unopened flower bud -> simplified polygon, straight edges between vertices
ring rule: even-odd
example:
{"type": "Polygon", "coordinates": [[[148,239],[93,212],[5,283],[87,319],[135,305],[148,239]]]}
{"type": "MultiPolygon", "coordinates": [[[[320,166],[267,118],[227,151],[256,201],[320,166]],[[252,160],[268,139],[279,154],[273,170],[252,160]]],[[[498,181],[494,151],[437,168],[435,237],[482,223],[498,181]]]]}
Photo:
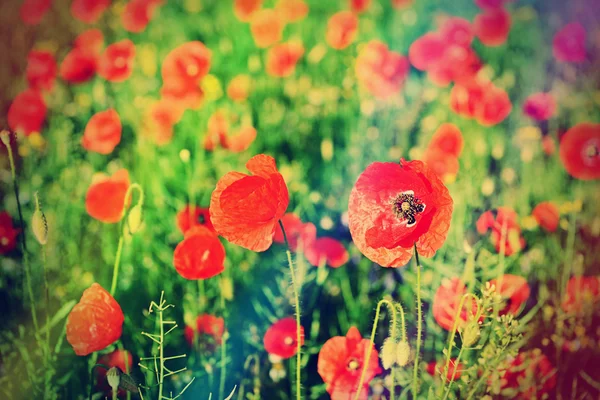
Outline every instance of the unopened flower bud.
{"type": "Polygon", "coordinates": [[[140,230],[142,225],[142,208],[140,204],[137,204],[133,207],[132,207],[129,213],[127,223],[130,234],[134,234],[140,230]]]}
{"type": "Polygon", "coordinates": [[[463,347],[471,347],[475,343],[476,343],[480,335],[480,329],[479,325],[476,321],[472,321],[465,326],[462,333],[462,337],[463,347]]]}
{"type": "Polygon", "coordinates": [[[7,148],[10,144],[10,135],[9,131],[5,130],[2,130],[0,133],[0,139],[4,144],[7,148]]]}
{"type": "Polygon", "coordinates": [[[401,340],[397,345],[396,352],[396,363],[400,366],[402,367],[407,365],[409,360],[410,354],[410,347],[409,343],[405,340],[401,340]]]}
{"type": "Polygon", "coordinates": [[[392,337],[388,337],[384,342],[380,352],[380,356],[384,369],[390,369],[396,361],[396,349],[397,343],[392,337]]]}
{"type": "Polygon", "coordinates": [[[48,236],[48,228],[47,221],[45,215],[41,209],[38,197],[36,192],[35,199],[36,207],[32,217],[31,227],[34,235],[37,241],[42,245],[46,245],[48,236]]]}

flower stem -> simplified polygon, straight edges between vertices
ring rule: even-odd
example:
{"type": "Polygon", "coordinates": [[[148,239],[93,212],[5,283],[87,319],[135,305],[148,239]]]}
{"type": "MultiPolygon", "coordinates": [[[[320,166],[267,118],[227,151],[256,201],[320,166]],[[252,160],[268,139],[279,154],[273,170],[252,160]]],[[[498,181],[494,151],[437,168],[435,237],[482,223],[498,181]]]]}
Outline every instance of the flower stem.
{"type": "MultiPolygon", "coordinates": [[[[225,331],[223,335],[221,347],[221,355],[220,366],[221,370],[219,388],[219,400],[223,399],[226,380],[226,353],[228,333],[225,331]]],[[[225,300],[222,290],[220,292],[220,305],[222,310],[223,316],[225,313],[225,300]]]]}
{"type": "Polygon", "coordinates": [[[159,349],[160,364],[159,379],[158,399],[162,400],[163,396],[164,371],[165,367],[164,366],[164,335],[163,312],[163,298],[164,292],[161,292],[161,296],[159,305],[158,309],[160,338],[159,349]]]}
{"type": "Polygon", "coordinates": [[[417,395],[419,391],[418,375],[420,350],[421,343],[422,329],[422,315],[421,290],[421,268],[418,253],[415,241],[414,248],[415,258],[417,269],[417,281],[416,285],[417,307],[417,335],[416,350],[413,371],[413,398],[417,400],[417,395]]]}
{"type": "Polygon", "coordinates": [[[452,384],[455,378],[456,372],[458,368],[461,357],[463,353],[464,348],[465,347],[461,345],[458,356],[454,362],[454,367],[450,381],[448,383],[448,388],[444,395],[443,400],[447,399],[451,391],[452,384]]]}

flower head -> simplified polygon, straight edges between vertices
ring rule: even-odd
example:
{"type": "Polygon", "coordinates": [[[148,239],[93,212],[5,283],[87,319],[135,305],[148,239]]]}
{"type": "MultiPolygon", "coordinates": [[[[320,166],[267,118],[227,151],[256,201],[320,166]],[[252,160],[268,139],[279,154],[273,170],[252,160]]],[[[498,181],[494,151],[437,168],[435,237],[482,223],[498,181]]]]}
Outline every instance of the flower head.
{"type": "Polygon", "coordinates": [[[183,278],[191,280],[207,279],[217,275],[224,271],[225,250],[215,232],[204,226],[196,226],[187,231],[182,242],[179,243],[175,249],[173,257],[173,263],[177,271],[183,278]]]}
{"type": "Polygon", "coordinates": [[[560,141],[559,154],[562,162],[567,172],[575,178],[583,180],[595,180],[600,178],[600,124],[595,124],[584,122],[576,125],[567,131],[562,137],[560,141]]]}
{"type": "Polygon", "coordinates": [[[500,252],[502,248],[502,236],[504,235],[505,239],[504,243],[505,255],[509,256],[521,250],[525,245],[525,240],[521,235],[521,228],[517,221],[517,215],[515,211],[507,207],[500,207],[496,210],[488,211],[482,214],[477,221],[476,226],[478,233],[482,235],[491,230],[491,239],[492,243],[495,247],[497,252],[500,252]]]}
{"type": "Polygon", "coordinates": [[[584,311],[586,309],[593,309],[600,301],[600,278],[597,276],[582,276],[580,277],[572,277],[567,284],[566,292],[561,307],[566,312],[576,313],[584,311]]]}
{"type": "Polygon", "coordinates": [[[13,100],[9,108],[7,117],[9,128],[13,131],[22,133],[27,136],[34,132],[40,133],[46,117],[47,111],[47,106],[40,92],[33,89],[28,89],[18,94],[13,100]]]}
{"type": "MultiPolygon", "coordinates": [[[[464,283],[459,278],[455,277],[451,279],[444,279],[434,295],[433,301],[432,312],[435,320],[444,330],[452,331],[462,298],[467,293],[467,289],[464,283]]],[[[471,297],[467,297],[463,303],[463,307],[460,311],[457,328],[461,328],[465,325],[472,315],[475,315],[477,307],[475,300],[471,297]]]]}
{"type": "Polygon", "coordinates": [[[191,347],[195,342],[195,338],[210,339],[211,343],[207,343],[220,345],[225,331],[224,319],[210,314],[202,314],[197,317],[195,327],[187,326],[184,331],[184,335],[187,342],[191,347]]]}
{"type": "Polygon", "coordinates": [[[182,210],[177,213],[176,221],[178,229],[185,235],[187,231],[197,226],[204,226],[213,232],[214,230],[210,217],[210,213],[208,208],[199,207],[190,205],[186,205],[182,210]]]}
{"type": "Polygon", "coordinates": [[[309,8],[305,1],[301,0],[279,0],[276,4],[275,8],[286,22],[291,23],[300,21],[305,18],[308,14],[309,8]]]}
{"type": "Polygon", "coordinates": [[[33,50],[29,52],[27,59],[27,68],[25,73],[30,88],[38,90],[44,90],[49,91],[53,88],[57,72],[57,65],[54,56],[49,51],[33,50]]]}
{"type": "Polygon", "coordinates": [[[85,200],[86,210],[90,216],[104,223],[115,223],[120,221],[127,191],[130,185],[129,174],[126,169],[122,169],[115,172],[112,176],[100,175],[94,180],[88,189],[85,200]]]}
{"type": "Polygon", "coordinates": [[[541,121],[547,120],[556,114],[556,102],[551,93],[538,92],[528,96],[523,105],[523,113],[534,120],[541,121]]]}
{"type": "Polygon", "coordinates": [[[507,11],[502,8],[498,8],[494,9],[488,9],[477,15],[474,20],[473,25],[475,34],[484,45],[493,47],[502,45],[506,42],[511,26],[511,16],[507,11]]]}
{"type": "Polygon", "coordinates": [[[555,34],[553,41],[553,55],[558,61],[565,62],[580,63],[586,60],[586,30],[580,23],[574,22],[566,25],[555,34]]]}
{"type": "Polygon", "coordinates": [[[355,73],[360,83],[373,95],[380,98],[387,98],[399,92],[403,85],[409,73],[410,66],[407,58],[396,52],[390,50],[386,44],[377,40],[373,40],[366,44],[359,53],[356,60],[355,73]]]}
{"type": "MultiPolygon", "coordinates": [[[[265,334],[263,341],[265,349],[270,355],[274,355],[282,358],[287,359],[295,355],[297,351],[297,331],[295,318],[291,317],[287,317],[280,320],[271,325],[265,334]]],[[[300,327],[301,347],[304,343],[304,330],[302,326],[300,327]]]]}
{"type": "Polygon", "coordinates": [[[262,4],[262,0],[234,0],[234,14],[240,21],[245,22],[249,22],[254,14],[261,8],[262,4]]]}
{"type": "Polygon", "coordinates": [[[355,40],[358,30],[358,17],[353,13],[349,11],[341,11],[331,16],[327,24],[326,39],[327,43],[333,48],[339,50],[346,48],[355,40]]]}
{"type": "Polygon", "coordinates": [[[5,211],[0,212],[0,213],[0,254],[6,254],[10,252],[15,249],[17,244],[16,239],[20,231],[14,227],[10,215],[5,211]]]}
{"type": "Polygon", "coordinates": [[[100,56],[98,63],[98,74],[105,79],[111,82],[122,82],[129,78],[132,72],[135,56],[135,46],[133,42],[127,39],[109,45],[100,56]]]}
{"type": "Polygon", "coordinates": [[[91,117],[86,126],[82,140],[82,145],[86,150],[95,152],[106,155],[111,153],[121,140],[122,125],[118,113],[113,109],[109,109],[98,113],[91,117]]]}
{"type": "Polygon", "coordinates": [[[250,25],[251,34],[257,47],[262,48],[267,48],[281,40],[285,23],[280,17],[277,11],[270,9],[262,9],[252,14],[250,25]]]}
{"type": "Polygon", "coordinates": [[[328,265],[333,268],[337,268],[345,264],[349,259],[349,253],[341,242],[331,237],[322,237],[311,240],[304,246],[304,255],[311,265],[316,266],[328,265]]]}
{"type": "Polygon", "coordinates": [[[97,22],[106,9],[110,6],[112,0],[73,0],[71,4],[71,13],[74,18],[86,23],[91,24],[97,22]]]}
{"type": "Polygon", "coordinates": [[[516,317],[529,297],[530,293],[530,288],[526,279],[520,276],[508,274],[504,274],[501,278],[489,280],[490,285],[494,285],[496,288],[496,292],[502,299],[504,303],[504,307],[499,312],[500,315],[511,314],[516,317]]]}
{"type": "Polygon", "coordinates": [[[21,19],[25,24],[30,25],[35,25],[39,24],[50,8],[52,4],[52,0],[24,0],[19,9],[19,14],[21,19]]]}
{"type": "Polygon", "coordinates": [[[556,231],[558,227],[559,223],[560,215],[558,207],[554,204],[550,202],[541,202],[532,210],[532,215],[536,220],[541,227],[547,231],[552,232],[556,231]]]}
{"type": "Polygon", "coordinates": [[[291,41],[276,45],[269,49],[267,54],[266,71],[269,75],[276,77],[286,77],[293,74],[297,63],[304,53],[304,48],[302,43],[298,41],[291,41]]]}

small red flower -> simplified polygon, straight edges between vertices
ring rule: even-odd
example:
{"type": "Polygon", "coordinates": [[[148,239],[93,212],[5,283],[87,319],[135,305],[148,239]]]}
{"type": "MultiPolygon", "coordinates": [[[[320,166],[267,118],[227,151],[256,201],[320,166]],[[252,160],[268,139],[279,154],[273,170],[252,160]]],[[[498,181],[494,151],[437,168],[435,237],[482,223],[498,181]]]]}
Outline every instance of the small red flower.
{"type": "Polygon", "coordinates": [[[511,26],[511,15],[505,10],[501,8],[486,10],[476,16],[473,23],[473,26],[475,34],[484,45],[494,47],[499,46],[505,43],[509,34],[511,26]]]}
{"type": "Polygon", "coordinates": [[[5,210],[0,213],[0,254],[4,255],[10,252],[16,248],[17,241],[16,240],[19,234],[19,230],[14,228],[11,217],[5,210]]]}
{"type": "Polygon", "coordinates": [[[46,117],[47,109],[44,99],[39,91],[32,89],[27,89],[15,97],[9,108],[7,117],[9,126],[11,130],[21,133],[27,136],[34,132],[40,133],[46,117]]]}
{"type": "Polygon", "coordinates": [[[542,398],[552,390],[556,385],[556,371],[547,356],[535,350],[528,350],[530,351],[520,352],[506,371],[502,378],[502,389],[510,388],[519,390],[516,396],[511,391],[511,397],[517,400],[521,400],[537,398],[542,398]]]}
{"type": "Polygon", "coordinates": [[[521,229],[517,221],[517,215],[515,211],[507,207],[499,207],[495,212],[487,211],[480,216],[476,224],[477,230],[482,235],[491,229],[491,239],[492,243],[495,247],[497,252],[501,252],[501,241],[503,229],[505,230],[505,255],[508,256],[520,251],[525,245],[525,241],[521,234],[521,229]]]}
{"type": "Polygon", "coordinates": [[[553,96],[549,93],[540,92],[528,96],[523,105],[523,113],[534,120],[541,121],[547,120],[555,114],[556,110],[556,103],[553,96]]]}
{"type": "Polygon", "coordinates": [[[318,372],[325,383],[327,391],[330,395],[332,400],[352,400],[360,389],[359,399],[367,399],[369,383],[377,374],[382,372],[378,360],[378,352],[373,346],[370,358],[365,360],[368,349],[371,345],[369,339],[363,339],[360,333],[356,327],[351,327],[345,336],[336,336],[326,341],[319,352],[318,361],[318,372]],[[367,366],[362,389],[357,387],[365,361],[367,366]]]}
{"type": "Polygon", "coordinates": [[[97,55],[82,48],[74,48],[66,55],[61,64],[59,70],[59,74],[62,79],[70,83],[79,84],[86,82],[92,79],[96,73],[97,65],[97,55]]]}
{"type": "Polygon", "coordinates": [[[542,149],[546,155],[550,156],[554,154],[556,151],[556,142],[551,136],[547,135],[542,138],[542,149]]]}
{"type": "Polygon", "coordinates": [[[398,53],[389,50],[386,44],[377,40],[373,40],[365,45],[359,53],[356,60],[355,73],[360,83],[373,95],[380,98],[387,98],[398,93],[407,77],[409,72],[410,66],[407,58],[398,53]]]}
{"type": "Polygon", "coordinates": [[[304,249],[304,255],[310,264],[314,266],[323,266],[326,264],[333,268],[337,268],[345,264],[349,259],[349,255],[343,244],[334,238],[326,237],[322,237],[308,242],[304,249]]]}
{"type": "Polygon", "coordinates": [[[358,30],[358,20],[357,15],[349,11],[342,11],[332,15],[327,24],[326,39],[327,43],[333,48],[339,50],[343,49],[349,46],[356,38],[358,30]]]}
{"type": "Polygon", "coordinates": [[[566,25],[559,31],[555,35],[553,41],[553,54],[557,61],[579,63],[584,62],[586,58],[586,29],[579,23],[575,22],[566,25]]]}
{"type": "Polygon", "coordinates": [[[475,52],[470,48],[453,44],[449,44],[444,50],[441,60],[430,68],[428,72],[428,76],[431,81],[438,86],[445,87],[453,81],[459,84],[471,81],[479,70],[482,64],[475,52]]]}
{"type": "Polygon", "coordinates": [[[445,241],[449,229],[453,206],[453,202],[448,190],[434,172],[421,161],[413,161],[407,162],[402,159],[400,163],[376,162],[368,166],[358,179],[350,195],[348,213],[350,230],[354,243],[363,254],[373,261],[387,267],[397,267],[405,265],[412,256],[415,242],[419,255],[426,257],[432,257],[445,241]]]}
{"type": "Polygon", "coordinates": [[[75,305],[69,314],[66,326],[66,337],[77,355],[84,356],[96,351],[102,350],[117,340],[121,337],[124,316],[120,306],[112,296],[97,283],[93,283],[90,288],[85,290],[78,304],[75,305]]]}
{"type": "Polygon", "coordinates": [[[262,4],[262,0],[234,0],[234,14],[240,21],[245,22],[249,22],[251,19],[254,13],[261,9],[262,4]]]}
{"type": "Polygon", "coordinates": [[[57,65],[53,55],[47,51],[32,50],[29,53],[27,61],[26,77],[30,88],[38,90],[44,90],[49,91],[53,88],[57,72],[57,65]]]}
{"type": "Polygon", "coordinates": [[[512,110],[512,104],[507,93],[503,89],[490,85],[485,90],[484,96],[480,105],[477,109],[475,116],[476,120],[483,126],[493,126],[505,120],[512,110]]]}
{"type": "Polygon", "coordinates": [[[412,43],[409,49],[409,59],[411,64],[416,68],[423,71],[427,71],[439,63],[443,56],[447,45],[443,37],[438,33],[429,32],[420,37],[412,43]]]}
{"type": "Polygon", "coordinates": [[[125,168],[117,171],[111,176],[101,175],[96,179],[92,183],[88,189],[85,200],[86,210],[91,217],[105,223],[115,223],[120,221],[124,204],[126,193],[130,185],[129,174],[125,168]]]}
{"type": "Polygon", "coordinates": [[[285,25],[284,21],[280,17],[277,11],[270,9],[263,9],[253,13],[250,23],[250,28],[252,36],[257,47],[262,48],[266,48],[280,41],[282,37],[283,30],[285,25]]]}
{"type": "MultiPolygon", "coordinates": [[[[465,285],[458,277],[450,279],[444,279],[435,294],[433,300],[432,313],[436,322],[444,329],[450,331],[452,330],[455,322],[462,297],[467,293],[467,289],[465,285]]],[[[468,320],[476,313],[477,307],[475,300],[469,296],[463,303],[458,322],[457,329],[465,325],[468,320]]]]}
{"type": "Polygon", "coordinates": [[[245,167],[254,175],[248,175],[236,172],[230,172],[221,178],[211,196],[210,211],[211,219],[216,231],[227,240],[242,247],[255,251],[263,251],[269,248],[272,242],[276,226],[285,213],[289,202],[289,196],[286,184],[282,176],[277,170],[275,160],[271,157],[263,154],[259,154],[248,161],[245,167]]]}
{"type": "Polygon", "coordinates": [[[30,25],[35,25],[39,24],[50,8],[53,0],[24,0],[19,9],[20,18],[25,24],[30,25]]]}
{"type": "Polygon", "coordinates": [[[175,249],[173,257],[173,263],[178,273],[184,278],[190,280],[208,279],[217,275],[224,271],[225,250],[216,233],[204,226],[195,226],[187,231],[183,241],[179,243],[175,249]]]}
{"type": "MultiPolygon", "coordinates": [[[[297,353],[297,331],[295,318],[291,317],[287,317],[278,321],[269,327],[264,336],[263,343],[268,354],[277,356],[286,359],[290,358],[297,353]]],[[[304,329],[301,325],[300,330],[300,345],[304,345],[304,329]]]]}
{"type": "Polygon", "coordinates": [[[366,11],[369,7],[371,3],[371,0],[349,0],[349,5],[351,10],[356,13],[362,13],[366,11]]]}
{"type": "Polygon", "coordinates": [[[178,229],[185,235],[189,230],[197,226],[203,226],[214,232],[214,229],[210,219],[209,209],[205,208],[187,205],[184,209],[177,213],[176,221],[178,229]]]}
{"type": "Polygon", "coordinates": [[[561,307],[565,312],[572,313],[579,313],[587,309],[589,310],[594,308],[600,301],[600,278],[597,276],[581,276],[579,277],[572,277],[567,284],[565,296],[561,305],[561,307]]]}
{"type": "Polygon", "coordinates": [[[438,149],[447,154],[457,157],[461,155],[464,145],[463,137],[459,128],[455,125],[451,123],[444,123],[438,127],[430,141],[428,147],[438,149]]]}
{"type": "MultiPolygon", "coordinates": [[[[124,372],[131,372],[133,365],[133,356],[129,351],[123,350],[116,350],[108,354],[102,356],[98,359],[98,363],[107,366],[108,368],[117,367],[124,372]]],[[[105,393],[110,393],[111,388],[106,379],[106,375],[107,371],[102,368],[96,368],[97,383],[97,387],[105,393]]],[[[119,396],[123,395],[125,391],[119,390],[119,396]]]]}
{"type": "Polygon", "coordinates": [[[243,126],[235,133],[227,136],[226,141],[225,148],[234,153],[238,153],[247,150],[256,138],[257,132],[255,128],[251,126],[243,126]]]}
{"type": "Polygon", "coordinates": [[[98,74],[105,79],[111,82],[121,82],[126,80],[132,73],[135,55],[135,46],[132,41],[126,39],[110,45],[105,49],[98,62],[98,74]]]}
{"type": "Polygon", "coordinates": [[[560,216],[559,210],[557,206],[550,202],[541,202],[533,209],[532,214],[540,226],[547,231],[554,232],[558,228],[560,216]]]}
{"type": "Polygon", "coordinates": [[[174,125],[178,123],[184,112],[184,108],[180,103],[169,98],[164,98],[152,104],[146,112],[146,117],[143,121],[143,134],[151,139],[156,145],[161,146],[170,142],[172,138],[174,125]]]}
{"type": "Polygon", "coordinates": [[[189,345],[193,346],[195,342],[195,338],[204,335],[211,338],[217,346],[221,344],[223,335],[225,330],[224,319],[210,314],[203,314],[198,316],[196,322],[196,328],[186,326],[184,333],[185,338],[189,345]]]}
{"type": "Polygon", "coordinates": [[[136,33],[143,32],[152,18],[156,8],[163,4],[163,0],[131,0],[126,5],[121,16],[122,22],[124,29],[130,32],[136,33]]]}
{"type": "Polygon", "coordinates": [[[73,0],[71,4],[71,13],[74,18],[86,23],[91,24],[97,22],[106,9],[110,6],[112,0],[73,0]]]}
{"type": "Polygon", "coordinates": [[[500,295],[505,305],[499,312],[500,315],[510,314],[517,316],[530,295],[530,288],[526,279],[520,276],[508,274],[504,274],[501,278],[489,280],[490,285],[494,285],[496,288],[496,293],[500,295]]]}
{"type": "MultiPolygon", "coordinates": [[[[451,358],[448,367],[446,378],[449,381],[454,381],[460,378],[461,375],[464,368],[463,364],[461,363],[456,364],[456,358],[451,358]]],[[[445,360],[437,362],[433,361],[427,364],[427,372],[432,376],[439,376],[439,374],[436,370],[440,370],[443,372],[446,366],[445,360]]]]}
{"type": "MultiPolygon", "coordinates": [[[[303,242],[303,247],[308,243],[306,242],[313,240],[316,236],[316,227],[310,223],[303,223],[297,215],[292,213],[286,213],[281,219],[291,251],[295,252],[300,244],[299,242],[303,242]]],[[[274,232],[273,241],[281,244],[285,243],[283,233],[281,228],[278,223],[274,232]]]]}
{"type": "Polygon", "coordinates": [[[450,93],[450,108],[456,113],[466,118],[475,118],[476,115],[483,101],[487,88],[490,84],[489,82],[481,83],[474,80],[466,83],[454,85],[450,93]]]}
{"type": "Polygon", "coordinates": [[[227,89],[227,93],[230,99],[237,102],[242,102],[246,100],[249,95],[252,82],[250,76],[245,74],[241,74],[234,77],[229,83],[227,89]]]}
{"type": "Polygon", "coordinates": [[[430,145],[423,154],[423,162],[436,173],[437,176],[444,182],[452,182],[456,176],[459,170],[459,162],[457,157],[451,154],[445,152],[440,149],[430,145]]]}
{"type": "Polygon", "coordinates": [[[104,43],[104,37],[102,32],[98,29],[88,29],[77,36],[74,42],[74,48],[76,48],[91,54],[98,56],[101,54],[104,43]]]}
{"type": "Polygon", "coordinates": [[[266,70],[267,74],[276,77],[287,77],[293,74],[297,63],[304,53],[304,48],[301,42],[297,41],[290,41],[273,46],[267,53],[266,70]]]}
{"type": "Polygon", "coordinates": [[[464,18],[456,17],[447,17],[444,21],[439,30],[440,34],[445,40],[449,44],[457,45],[464,48],[468,48],[471,44],[474,36],[473,30],[470,22],[464,18]]]}
{"type": "Polygon", "coordinates": [[[121,140],[122,126],[119,116],[114,109],[110,109],[97,113],[91,117],[86,126],[82,140],[82,145],[86,150],[106,155],[111,153],[121,140]]]}
{"type": "Polygon", "coordinates": [[[600,178],[600,124],[594,124],[585,122],[578,124],[567,131],[562,137],[560,141],[559,154],[564,167],[569,174],[575,178],[583,180],[595,180],[600,178]]]}
{"type": "Polygon", "coordinates": [[[308,5],[302,0],[279,0],[275,7],[280,14],[286,22],[291,23],[297,22],[302,20],[308,15],[309,9],[308,5]]]}

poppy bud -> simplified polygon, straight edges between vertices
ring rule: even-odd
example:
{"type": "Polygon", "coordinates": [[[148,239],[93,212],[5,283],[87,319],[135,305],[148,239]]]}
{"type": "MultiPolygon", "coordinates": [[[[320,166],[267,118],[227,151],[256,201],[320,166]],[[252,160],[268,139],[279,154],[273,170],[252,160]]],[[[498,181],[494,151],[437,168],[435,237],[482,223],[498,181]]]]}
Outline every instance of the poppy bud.
{"type": "Polygon", "coordinates": [[[480,335],[480,330],[479,325],[475,320],[466,325],[462,333],[463,347],[471,347],[475,343],[476,343],[480,335]]]}
{"type": "Polygon", "coordinates": [[[278,382],[285,378],[286,376],[286,371],[282,364],[281,363],[277,363],[272,365],[272,367],[269,372],[269,375],[273,382],[278,382]]]}
{"type": "Polygon", "coordinates": [[[143,220],[143,217],[141,204],[136,204],[130,211],[128,217],[127,225],[130,233],[133,234],[137,233],[141,228],[143,220]]]}
{"type": "Polygon", "coordinates": [[[9,131],[5,130],[2,130],[0,133],[0,138],[6,147],[8,147],[10,144],[10,135],[9,131]]]}
{"type": "Polygon", "coordinates": [[[402,340],[397,344],[396,351],[396,363],[400,366],[402,367],[408,364],[410,353],[410,348],[409,344],[406,340],[402,340]]]}
{"type": "Polygon", "coordinates": [[[108,370],[108,371],[106,375],[108,383],[111,387],[113,391],[117,392],[120,382],[120,372],[117,367],[113,367],[108,370]]]}
{"type": "Polygon", "coordinates": [[[385,340],[381,349],[380,357],[383,365],[384,369],[390,369],[396,361],[396,352],[397,342],[393,338],[389,337],[385,339],[385,340]]]}
{"type": "Polygon", "coordinates": [[[48,231],[47,221],[45,215],[41,209],[40,206],[38,197],[36,192],[35,196],[36,204],[36,208],[32,217],[32,222],[31,224],[33,233],[37,241],[42,245],[47,245],[48,231]]]}

